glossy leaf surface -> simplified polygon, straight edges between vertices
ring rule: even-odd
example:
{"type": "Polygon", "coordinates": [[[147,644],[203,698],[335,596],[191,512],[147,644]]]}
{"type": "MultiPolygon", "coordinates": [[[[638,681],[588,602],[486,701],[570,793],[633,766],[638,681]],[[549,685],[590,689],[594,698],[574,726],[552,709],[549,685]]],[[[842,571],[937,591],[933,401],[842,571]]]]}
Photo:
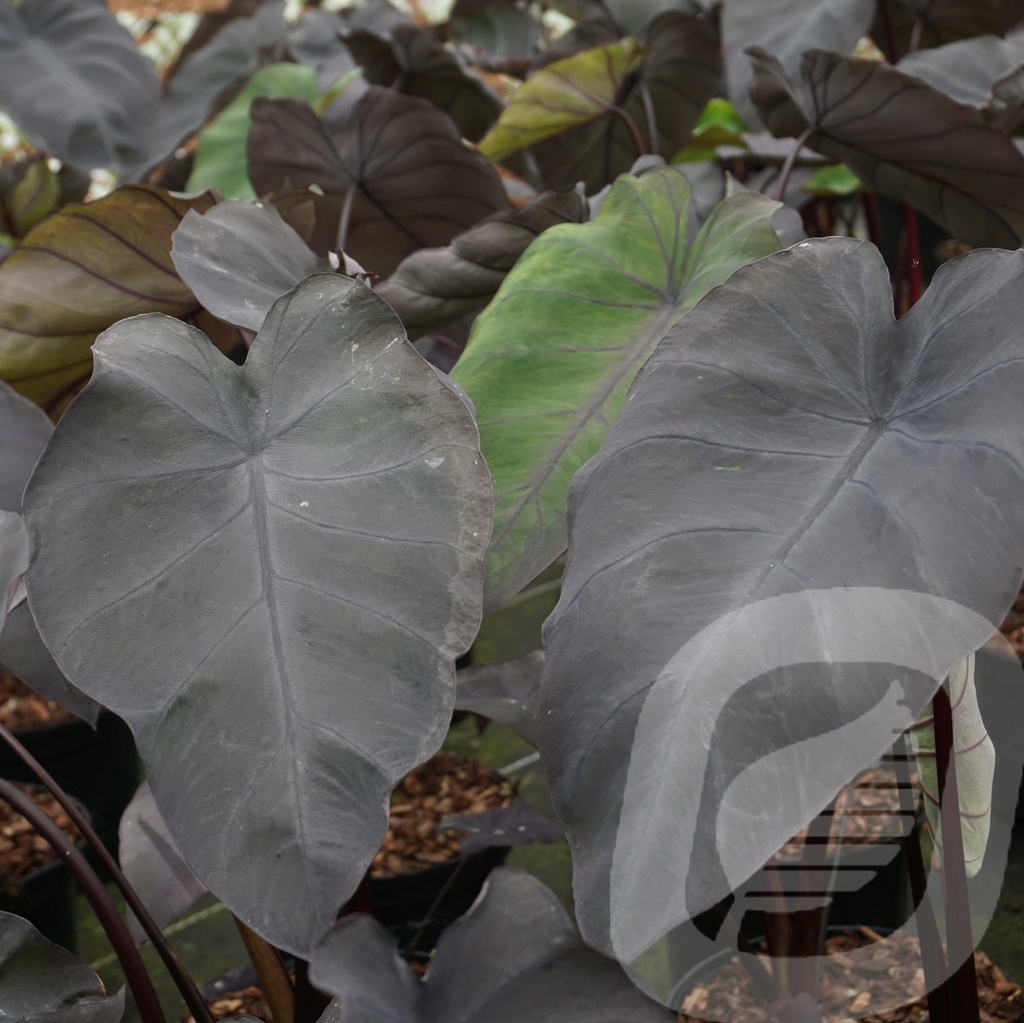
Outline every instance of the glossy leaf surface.
{"type": "Polygon", "coordinates": [[[814,48],[850,53],[859,39],[866,33],[876,9],[875,0],[775,0],[769,5],[759,0],[730,0],[722,9],[722,38],[726,59],[726,77],[729,96],[746,124],[755,126],[761,123],[759,112],[749,95],[754,72],[745,51],[748,46],[757,45],[774,55],[789,74],[797,75],[804,51],[814,48]]]}
{"type": "Polygon", "coordinates": [[[275,304],[241,368],[220,355],[200,332],[168,317],[125,320],[97,341],[94,379],[61,419],[25,500],[35,549],[28,594],[41,633],[70,681],[126,719],[135,734],[157,805],[180,849],[203,882],[253,929],[283,949],[306,954],[360,880],[386,829],[387,794],[396,781],[435,751],[445,732],[454,695],[454,658],[468,647],[479,622],[481,559],[489,528],[489,480],[465,402],[404,341],[399,320],[365,285],[336,275],[313,275],[275,304]]]}
{"type": "Polygon", "coordinates": [[[706,105],[719,89],[722,69],[716,23],[708,14],[669,10],[654,18],[639,37],[647,52],[635,73],[627,78],[613,99],[621,114],[609,109],[602,118],[539,144],[532,151],[549,185],[564,185],[583,179],[590,194],[629,170],[641,154],[658,156],[669,161],[685,144],[706,105]]]}
{"type": "Polygon", "coordinates": [[[758,48],[750,48],[757,73],[752,93],[770,130],[778,136],[796,136],[812,127],[805,144],[832,159],[846,164],[867,184],[888,196],[911,204],[948,229],[955,237],[972,245],[1017,248],[1024,236],[1024,157],[1002,131],[988,124],[978,111],[961,105],[930,86],[887,65],[814,50],[804,56],[799,84],[786,76],[777,60],[758,48]]]}
{"type": "Polygon", "coordinates": [[[0,266],[0,376],[24,394],[43,405],[53,400],[90,375],[92,360],[90,346],[101,331],[123,317],[151,310],[184,317],[197,311],[198,303],[176,273],[170,258],[171,235],[189,209],[202,212],[214,204],[210,194],[184,198],[150,186],[127,186],[87,205],[69,205],[34,228],[0,266]]]}
{"type": "Polygon", "coordinates": [[[399,955],[391,936],[371,918],[358,913],[337,923],[314,953],[310,975],[314,985],[338,998],[348,1023],[543,1023],[664,1023],[665,1011],[639,993],[618,966],[583,945],[559,900],[534,877],[512,867],[493,871],[473,909],[444,931],[424,981],[420,982],[399,955]]]}
{"type": "Polygon", "coordinates": [[[108,997],[100,978],[76,956],[46,939],[26,921],[12,914],[0,912],[0,1003],[5,1020],[39,1020],[48,1023],[120,1023],[124,1010],[124,991],[108,997]]]}
{"type": "Polygon", "coordinates": [[[624,176],[616,182],[595,221],[552,229],[541,236],[514,267],[493,301],[477,320],[470,342],[452,374],[475,402],[484,453],[495,481],[495,528],[488,556],[485,608],[498,608],[566,549],[565,497],[572,475],[597,451],[623,402],[633,376],[674,323],[689,308],[738,267],[780,247],[770,218],[779,205],[753,193],[735,196],[719,205],[698,233],[690,221],[691,188],[685,175],[677,168],[660,168],[637,178],[624,176]]]}
{"type": "Polygon", "coordinates": [[[396,310],[413,338],[487,304],[519,257],[542,232],[555,225],[585,222],[589,212],[586,200],[575,190],[544,192],[522,207],[498,213],[454,238],[447,248],[418,250],[402,261],[391,276],[378,284],[375,290],[396,310]]]}
{"type": "Polygon", "coordinates": [[[127,30],[96,0],[25,0],[0,4],[0,104],[50,155],[86,167],[129,167],[144,151],[160,94],[155,66],[139,51],[127,30]]]}
{"type": "Polygon", "coordinates": [[[833,798],[841,785],[891,746],[893,733],[909,725],[950,669],[989,637],[1017,593],[1024,518],[1024,433],[1017,394],[1023,382],[1024,252],[979,251],[941,266],[923,299],[897,323],[893,318],[889,273],[874,247],[844,238],[804,242],[743,268],[681,320],[645,367],[601,451],[574,480],[570,493],[570,549],[560,602],[545,626],[547,658],[538,714],[539,736],[558,811],[570,828],[578,918],[586,938],[631,960],[685,920],[725,897],[833,798]]]}
{"type": "Polygon", "coordinates": [[[173,234],[171,258],[178,273],[205,308],[223,320],[253,332],[258,331],[273,303],[307,276],[326,267],[270,203],[236,200],[219,203],[203,215],[189,212],[173,234]]]}
{"type": "Polygon", "coordinates": [[[317,202],[318,230],[312,246],[318,253],[341,247],[370,271],[386,277],[412,250],[447,245],[455,235],[509,205],[497,174],[479,155],[466,149],[449,118],[425,101],[370,86],[341,128],[324,121],[306,104],[292,100],[257,100],[253,107],[253,127],[249,137],[250,174],[255,187],[264,194],[284,185],[320,187],[325,197],[317,202]],[[347,222],[344,239],[339,239],[339,228],[347,222]]]}
{"type": "Polygon", "coordinates": [[[297,97],[310,102],[318,97],[317,73],[310,67],[288,63],[279,63],[263,69],[255,74],[236,97],[200,135],[188,187],[189,192],[214,187],[226,198],[256,199],[257,195],[250,182],[247,161],[247,144],[252,124],[250,112],[255,98],[272,98],[297,97]]]}

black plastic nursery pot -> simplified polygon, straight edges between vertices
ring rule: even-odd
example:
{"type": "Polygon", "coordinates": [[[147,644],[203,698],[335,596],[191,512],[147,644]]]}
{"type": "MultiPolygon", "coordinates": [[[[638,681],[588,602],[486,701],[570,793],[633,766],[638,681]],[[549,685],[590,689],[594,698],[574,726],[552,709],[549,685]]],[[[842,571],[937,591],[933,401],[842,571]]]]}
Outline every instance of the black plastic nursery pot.
{"type": "MultiPolygon", "coordinates": [[[[94,827],[108,849],[116,856],[120,818],[140,781],[140,766],[133,737],[127,725],[111,712],[105,710],[100,713],[96,729],[80,719],[75,718],[15,731],[16,737],[66,791],[90,808],[94,827]]],[[[35,776],[6,745],[0,744],[0,777],[14,781],[36,782],[35,776]]]]}
{"type": "Polygon", "coordinates": [[[402,949],[416,938],[414,952],[428,953],[435,947],[442,931],[471,907],[491,871],[506,860],[509,848],[492,847],[465,857],[457,857],[419,871],[371,880],[372,915],[395,936],[402,949]]]}

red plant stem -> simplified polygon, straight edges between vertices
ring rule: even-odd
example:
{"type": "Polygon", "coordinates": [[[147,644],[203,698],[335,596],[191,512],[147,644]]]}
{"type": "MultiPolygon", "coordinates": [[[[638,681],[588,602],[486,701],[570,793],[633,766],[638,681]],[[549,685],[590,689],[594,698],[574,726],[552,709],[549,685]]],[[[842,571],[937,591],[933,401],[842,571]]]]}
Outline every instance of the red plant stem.
{"type": "Polygon", "coordinates": [[[937,773],[940,804],[941,831],[943,839],[943,874],[946,915],[947,958],[951,975],[948,982],[953,1011],[953,1019],[958,1023],[980,1023],[973,939],[961,827],[951,705],[947,681],[938,690],[932,702],[934,722],[937,773]]]}
{"type": "Polygon", "coordinates": [[[946,958],[932,904],[927,889],[927,880],[920,837],[920,819],[910,772],[906,736],[902,733],[897,743],[894,759],[896,769],[901,812],[911,817],[913,824],[906,841],[906,856],[913,903],[916,915],[929,1016],[933,1023],[955,1023],[948,986],[945,982],[947,974],[946,958]]]}
{"type": "Polygon", "coordinates": [[[8,781],[0,779],[0,798],[8,803],[29,822],[67,864],[100,921],[120,962],[143,1023],[166,1023],[164,1014],[151,980],[131,935],[115,904],[97,876],[82,854],[47,814],[38,807],[32,799],[8,781]]]}
{"type": "MultiPolygon", "coordinates": [[[[626,110],[619,106],[613,104],[608,106],[611,112],[618,116],[625,126],[630,136],[631,141],[634,147],[636,157],[638,158],[648,153],[636,124],[631,116],[626,110]]],[[[656,150],[651,150],[651,152],[656,152],[656,150]]]]}
{"type": "Polygon", "coordinates": [[[783,202],[786,188],[797,158],[804,145],[814,130],[813,126],[809,126],[798,138],[792,151],[788,154],[780,172],[779,183],[775,197],[777,201],[783,202]]]}
{"type": "Polygon", "coordinates": [[[909,308],[914,306],[920,299],[924,290],[923,274],[921,264],[921,252],[918,219],[916,210],[908,204],[904,204],[903,208],[905,229],[907,238],[907,253],[909,289],[909,308]]]}
{"type": "Polygon", "coordinates": [[[239,919],[233,915],[234,922],[258,977],[260,987],[266,1000],[275,1023],[294,1023],[295,1018],[294,989],[278,950],[239,919]]]}
{"type": "Polygon", "coordinates": [[[6,727],[0,724],[0,737],[50,792],[69,816],[117,887],[152,943],[196,1023],[213,1023],[211,1014],[195,983],[180,962],[139,896],[131,886],[118,864],[75,803],[38,761],[6,727]]]}

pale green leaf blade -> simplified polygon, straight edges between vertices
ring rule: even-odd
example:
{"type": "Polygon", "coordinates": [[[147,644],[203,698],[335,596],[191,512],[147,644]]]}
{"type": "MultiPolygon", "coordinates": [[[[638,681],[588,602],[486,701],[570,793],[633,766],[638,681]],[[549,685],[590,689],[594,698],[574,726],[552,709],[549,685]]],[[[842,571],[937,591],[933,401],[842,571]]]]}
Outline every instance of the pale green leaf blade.
{"type": "Polygon", "coordinates": [[[493,302],[477,320],[471,340],[453,375],[476,404],[484,454],[496,483],[495,527],[488,556],[485,609],[494,610],[522,588],[566,548],[566,493],[572,476],[598,449],[624,401],[634,375],[672,325],[710,289],[726,280],[735,269],[782,247],[770,221],[779,204],[754,193],[734,195],[718,205],[699,232],[694,233],[689,216],[691,185],[681,170],[667,166],[637,177],[624,176],[614,185],[598,217],[588,224],[553,227],[533,243],[506,279],[493,302]]]}

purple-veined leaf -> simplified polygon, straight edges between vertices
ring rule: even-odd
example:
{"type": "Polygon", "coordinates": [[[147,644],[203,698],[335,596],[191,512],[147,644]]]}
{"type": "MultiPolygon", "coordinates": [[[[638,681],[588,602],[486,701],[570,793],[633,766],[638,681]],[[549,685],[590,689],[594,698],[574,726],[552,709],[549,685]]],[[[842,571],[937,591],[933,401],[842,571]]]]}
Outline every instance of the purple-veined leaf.
{"type": "Polygon", "coordinates": [[[546,663],[537,718],[540,742],[559,814],[570,828],[578,919],[586,939],[630,961],[689,918],[726,896],[831,800],[846,781],[890,746],[895,732],[909,725],[949,670],[989,636],[1018,592],[1024,517],[1024,432],[1017,395],[1024,379],[1022,252],[980,251],[942,265],[921,302],[895,322],[888,270],[872,245],[843,238],[801,243],[743,268],[681,320],[647,363],[600,453],[575,477],[570,492],[570,550],[559,604],[545,626],[546,663]]]}
{"type": "Polygon", "coordinates": [[[465,148],[450,119],[428,102],[377,87],[368,88],[341,127],[320,119],[308,104],[293,100],[255,100],[248,146],[250,176],[256,191],[264,195],[283,185],[320,187],[324,196],[316,201],[318,225],[312,247],[319,253],[342,247],[371,272],[386,276],[415,249],[447,245],[455,235],[509,205],[497,174],[479,155],[465,148]]]}
{"type": "Polygon", "coordinates": [[[970,245],[1016,248],[1024,238],[1024,157],[1002,131],[986,122],[979,111],[962,105],[918,79],[881,63],[813,50],[804,55],[799,83],[788,77],[777,60],[756,46],[749,49],[756,70],[752,93],[770,130],[777,136],[804,136],[807,145],[832,160],[844,163],[868,185],[886,195],[911,204],[970,245]]]}
{"type": "Polygon", "coordinates": [[[458,393],[411,349],[393,312],[361,282],[329,274],[311,276],[274,304],[242,367],[221,356],[201,332],[165,315],[125,319],[97,340],[94,378],[61,419],[25,495],[34,554],[27,591],[40,632],[68,679],[126,720],[136,737],[156,804],[178,846],[201,880],[248,925],[279,947],[305,956],[363,875],[386,830],[388,793],[397,781],[436,750],[445,734],[454,697],[454,659],[469,646],[479,624],[482,556],[490,528],[490,486],[471,413],[458,393]]]}
{"type": "Polygon", "coordinates": [[[212,194],[182,197],[151,186],[126,186],[91,204],[67,206],[37,225],[0,265],[0,376],[23,394],[46,406],[88,378],[92,363],[90,347],[98,334],[116,321],[140,312],[159,311],[186,318],[199,310],[199,304],[175,272],[170,256],[172,233],[189,210],[204,211],[215,203],[212,194]]]}
{"type": "Polygon", "coordinates": [[[543,192],[524,206],[495,214],[454,238],[446,248],[419,250],[406,257],[389,278],[377,284],[376,292],[396,310],[413,338],[486,305],[520,256],[541,233],[557,224],[585,222],[588,216],[587,201],[574,189],[543,192]]]}
{"type": "Polygon", "coordinates": [[[346,35],[345,42],[356,63],[362,67],[364,76],[368,82],[427,100],[450,116],[463,136],[472,141],[480,139],[499,116],[503,107],[500,97],[465,65],[454,53],[448,51],[432,30],[417,25],[403,24],[394,27],[386,34],[357,29],[346,35]]]}
{"type": "Polygon", "coordinates": [[[22,0],[0,4],[0,104],[43,149],[62,160],[88,167],[130,167],[146,149],[160,90],[154,65],[137,48],[133,39],[99,0],[22,0]]]}
{"type": "Polygon", "coordinates": [[[754,72],[744,50],[753,45],[761,46],[776,57],[788,74],[798,74],[802,55],[807,49],[817,48],[849,53],[867,30],[876,7],[875,0],[774,0],[769,5],[760,0],[729,0],[722,12],[722,41],[725,54],[726,78],[729,96],[742,119],[752,127],[761,124],[761,115],[749,95],[754,72]]]}

